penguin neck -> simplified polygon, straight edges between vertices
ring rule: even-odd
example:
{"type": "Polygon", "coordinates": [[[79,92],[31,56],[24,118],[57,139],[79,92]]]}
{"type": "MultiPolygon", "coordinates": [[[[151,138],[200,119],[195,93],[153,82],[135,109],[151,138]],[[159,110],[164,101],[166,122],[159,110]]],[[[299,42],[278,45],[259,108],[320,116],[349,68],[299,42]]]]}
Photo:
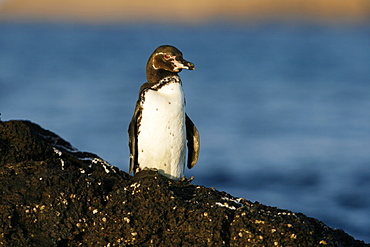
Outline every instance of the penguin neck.
{"type": "Polygon", "coordinates": [[[178,75],[177,73],[168,71],[161,69],[156,70],[150,66],[150,67],[147,68],[146,73],[147,78],[147,82],[151,84],[156,84],[166,77],[171,77],[175,76],[178,77],[178,75]]]}

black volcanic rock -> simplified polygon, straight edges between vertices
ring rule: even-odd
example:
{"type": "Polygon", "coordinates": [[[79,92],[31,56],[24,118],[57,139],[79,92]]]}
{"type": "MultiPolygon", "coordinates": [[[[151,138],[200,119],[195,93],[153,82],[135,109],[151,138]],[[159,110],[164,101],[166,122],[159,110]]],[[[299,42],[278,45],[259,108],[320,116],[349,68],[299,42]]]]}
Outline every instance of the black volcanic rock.
{"type": "Polygon", "coordinates": [[[356,240],[341,230],[333,229],[321,222],[302,214],[254,203],[241,198],[236,198],[224,192],[191,184],[187,181],[172,181],[154,171],[144,170],[133,177],[109,164],[94,154],[79,151],[55,134],[27,121],[0,122],[0,245],[5,246],[285,246],[346,246],[370,246],[361,241],[356,240]]]}

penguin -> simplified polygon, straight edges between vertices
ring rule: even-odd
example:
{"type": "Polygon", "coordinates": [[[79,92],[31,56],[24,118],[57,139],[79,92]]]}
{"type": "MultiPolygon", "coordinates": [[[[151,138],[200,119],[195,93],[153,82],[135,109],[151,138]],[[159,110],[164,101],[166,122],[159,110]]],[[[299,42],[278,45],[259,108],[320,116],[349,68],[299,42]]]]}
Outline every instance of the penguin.
{"type": "Polygon", "coordinates": [[[147,82],[141,86],[134,113],[128,128],[130,157],[130,162],[129,173],[137,173],[145,168],[157,170],[158,172],[171,179],[178,180],[184,176],[184,171],[186,159],[186,145],[187,147],[187,166],[190,170],[197,163],[200,147],[200,140],[198,131],[196,127],[185,111],[185,99],[181,80],[178,74],[182,69],[195,70],[194,64],[184,59],[182,54],[176,47],[169,45],[162,45],[155,49],[149,58],[146,67],[146,72],[147,82]]]}

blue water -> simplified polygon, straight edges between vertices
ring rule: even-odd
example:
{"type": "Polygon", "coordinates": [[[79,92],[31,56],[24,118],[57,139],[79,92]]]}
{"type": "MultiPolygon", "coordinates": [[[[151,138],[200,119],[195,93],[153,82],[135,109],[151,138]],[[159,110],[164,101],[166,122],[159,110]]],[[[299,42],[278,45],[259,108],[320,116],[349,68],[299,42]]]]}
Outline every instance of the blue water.
{"type": "Polygon", "coordinates": [[[159,44],[173,44],[184,53],[184,57],[196,65],[196,71],[183,71],[181,75],[186,96],[188,114],[196,124],[201,134],[201,153],[199,162],[194,169],[185,171],[187,176],[196,176],[193,183],[214,187],[240,197],[312,216],[335,228],[341,228],[356,238],[370,243],[370,26],[345,26],[327,27],[309,24],[278,24],[242,25],[212,24],[197,26],[158,25],[154,24],[124,25],[27,24],[21,23],[0,23],[0,110],[2,120],[28,119],[60,135],[80,150],[94,152],[112,164],[128,171],[127,127],[132,115],[139,87],[145,80],[145,65],[149,55],[159,44]]]}

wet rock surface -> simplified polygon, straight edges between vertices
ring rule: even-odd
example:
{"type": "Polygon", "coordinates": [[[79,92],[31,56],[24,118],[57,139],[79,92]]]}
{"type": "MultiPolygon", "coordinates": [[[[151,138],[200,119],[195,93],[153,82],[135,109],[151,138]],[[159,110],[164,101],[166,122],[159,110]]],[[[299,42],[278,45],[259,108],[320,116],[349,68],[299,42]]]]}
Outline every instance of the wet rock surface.
{"type": "Polygon", "coordinates": [[[263,205],[257,202],[253,203],[242,198],[236,198],[226,193],[210,188],[194,185],[189,181],[172,181],[154,171],[144,170],[133,177],[106,162],[94,154],[79,151],[55,134],[27,121],[7,121],[0,124],[0,245],[5,246],[285,246],[370,246],[361,241],[356,240],[341,230],[331,228],[319,221],[301,214],[263,205]]]}

